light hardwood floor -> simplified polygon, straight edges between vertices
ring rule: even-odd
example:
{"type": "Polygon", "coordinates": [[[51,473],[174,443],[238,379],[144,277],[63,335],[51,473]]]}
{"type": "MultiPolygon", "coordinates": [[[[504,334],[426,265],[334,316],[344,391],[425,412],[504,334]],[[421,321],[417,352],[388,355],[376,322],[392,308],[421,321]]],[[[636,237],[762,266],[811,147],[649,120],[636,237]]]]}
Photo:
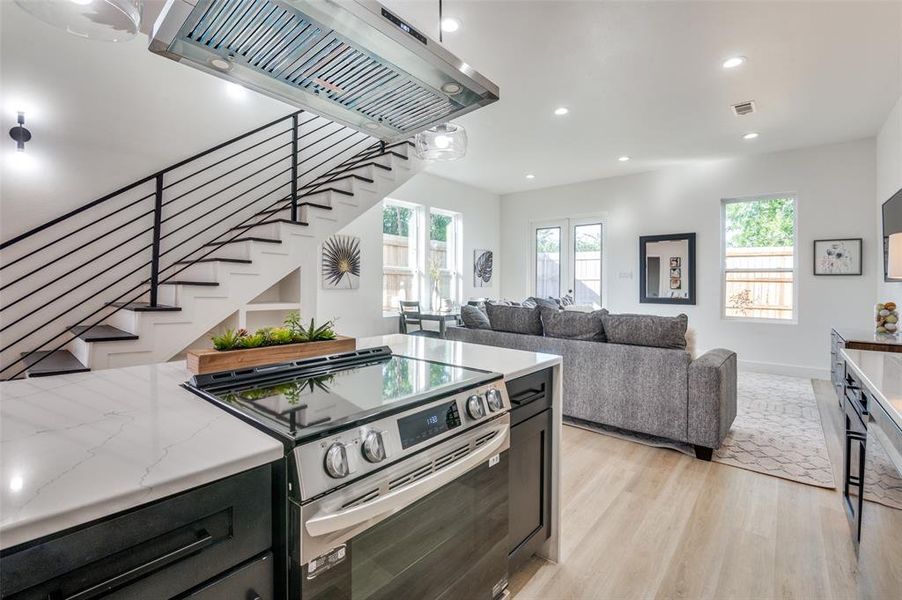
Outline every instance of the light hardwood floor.
{"type": "MultiPolygon", "coordinates": [[[[817,488],[712,462],[704,462],[671,450],[654,448],[566,426],[562,437],[562,527],[563,561],[556,565],[535,558],[510,580],[515,600],[539,599],[548,600],[603,598],[786,598],[817,599],[858,597],[856,558],[839,490],[817,488]]],[[[815,387],[838,487],[841,480],[841,415],[829,382],[816,382],[815,387]]]]}

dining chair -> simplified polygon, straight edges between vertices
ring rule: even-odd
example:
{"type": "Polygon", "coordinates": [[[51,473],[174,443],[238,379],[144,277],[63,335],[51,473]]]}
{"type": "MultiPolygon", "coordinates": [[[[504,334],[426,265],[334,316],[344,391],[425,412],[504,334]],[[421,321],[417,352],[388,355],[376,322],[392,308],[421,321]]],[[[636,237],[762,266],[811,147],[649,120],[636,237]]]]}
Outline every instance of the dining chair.
{"type": "Polygon", "coordinates": [[[419,301],[399,301],[402,333],[430,337],[440,337],[438,332],[424,329],[420,305],[419,301]],[[415,325],[420,328],[415,331],[411,331],[409,325],[415,325]]]}

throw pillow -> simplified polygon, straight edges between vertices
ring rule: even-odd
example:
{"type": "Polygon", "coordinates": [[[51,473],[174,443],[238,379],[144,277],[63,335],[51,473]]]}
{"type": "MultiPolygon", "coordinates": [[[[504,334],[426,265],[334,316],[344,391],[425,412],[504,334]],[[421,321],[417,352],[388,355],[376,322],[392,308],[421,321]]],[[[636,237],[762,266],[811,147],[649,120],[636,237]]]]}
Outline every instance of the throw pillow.
{"type": "Polygon", "coordinates": [[[534,307],[558,309],[561,307],[556,300],[551,298],[546,298],[530,297],[523,301],[522,305],[534,307]]]}
{"type": "Polygon", "coordinates": [[[607,310],[603,309],[589,313],[572,311],[560,311],[555,309],[541,308],[541,318],[545,337],[603,342],[607,341],[603,323],[603,316],[608,314],[607,310]]]}
{"type": "Polygon", "coordinates": [[[491,330],[491,324],[486,314],[479,308],[475,306],[466,305],[461,307],[461,317],[466,328],[473,329],[480,329],[491,330]]]}
{"type": "Polygon", "coordinates": [[[674,317],[668,317],[652,315],[624,314],[607,314],[602,317],[604,329],[608,341],[612,343],[676,349],[686,349],[686,335],[688,324],[688,317],[684,313],[674,317]]]}
{"type": "Polygon", "coordinates": [[[539,309],[520,306],[503,306],[490,303],[485,306],[492,330],[506,332],[542,336],[542,324],[539,309]]]}

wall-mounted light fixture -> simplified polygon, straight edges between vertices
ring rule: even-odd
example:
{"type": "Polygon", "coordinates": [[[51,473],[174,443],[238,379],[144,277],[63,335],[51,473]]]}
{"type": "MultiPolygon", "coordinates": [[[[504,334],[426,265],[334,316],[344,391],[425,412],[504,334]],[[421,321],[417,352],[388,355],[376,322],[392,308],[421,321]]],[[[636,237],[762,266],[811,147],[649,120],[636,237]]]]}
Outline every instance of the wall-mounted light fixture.
{"type": "Polygon", "coordinates": [[[9,134],[12,139],[17,143],[17,152],[24,152],[25,143],[31,140],[32,136],[31,132],[25,127],[25,119],[24,112],[20,111],[18,112],[17,121],[18,125],[10,129],[9,134]]]}

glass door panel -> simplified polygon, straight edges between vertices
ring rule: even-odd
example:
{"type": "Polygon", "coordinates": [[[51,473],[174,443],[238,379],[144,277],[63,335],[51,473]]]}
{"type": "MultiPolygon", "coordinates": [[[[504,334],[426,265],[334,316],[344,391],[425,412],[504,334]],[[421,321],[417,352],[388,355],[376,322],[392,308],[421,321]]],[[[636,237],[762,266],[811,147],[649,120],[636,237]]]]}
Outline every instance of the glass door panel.
{"type": "Polygon", "coordinates": [[[573,283],[574,303],[579,304],[602,305],[602,223],[596,223],[578,224],[573,226],[574,251],[573,258],[573,283]]]}
{"type": "Polygon", "coordinates": [[[535,229],[535,295],[540,298],[551,297],[559,297],[561,293],[561,281],[562,277],[561,268],[561,227],[545,227],[535,229]]]}

